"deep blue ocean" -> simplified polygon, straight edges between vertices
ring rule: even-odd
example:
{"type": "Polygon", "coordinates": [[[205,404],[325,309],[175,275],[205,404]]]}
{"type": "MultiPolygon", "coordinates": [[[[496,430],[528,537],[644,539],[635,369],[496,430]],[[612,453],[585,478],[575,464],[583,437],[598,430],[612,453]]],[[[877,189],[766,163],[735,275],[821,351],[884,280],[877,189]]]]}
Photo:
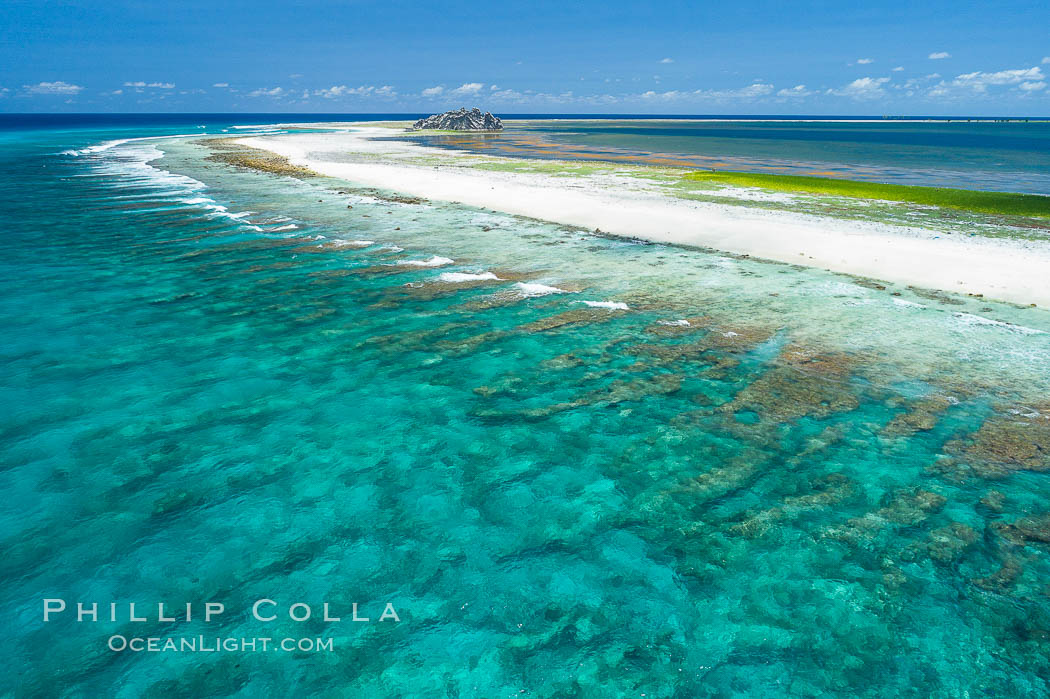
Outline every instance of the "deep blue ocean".
{"type": "MultiPolygon", "coordinates": [[[[648,244],[457,205],[413,200],[322,177],[300,179],[235,168],[211,157],[210,137],[275,131],[274,122],[331,121],[335,115],[138,115],[131,117],[1,117],[0,124],[4,256],[0,257],[0,537],[0,697],[508,697],[1047,696],[1050,686],[1050,312],[1041,310],[699,250],[648,244]],[[165,651],[166,638],[310,640],[312,649],[165,651]],[[117,638],[159,638],[157,651],[112,650],[117,638]],[[99,621],[76,621],[76,603],[99,603],[99,621]],[[43,621],[44,599],[64,599],[68,609],[43,621]],[[273,622],[251,617],[257,600],[272,600],[273,622]],[[309,620],[288,618],[296,602],[311,606],[309,620]],[[223,614],[204,620],[208,602],[225,605],[223,614]],[[389,604],[400,620],[378,620],[389,604]],[[129,602],[148,620],[130,620],[129,602]]],[[[1045,152],[1015,148],[1010,164],[993,167],[971,146],[973,167],[1035,181],[1045,152]]],[[[1033,124],[985,124],[1009,142],[1033,124]]],[[[625,124],[633,150],[670,150],[659,134],[649,147],[625,124]]],[[[946,124],[933,124],[924,148],[935,149],[946,124]]],[[[780,132],[784,151],[803,147],[780,132]]]]}

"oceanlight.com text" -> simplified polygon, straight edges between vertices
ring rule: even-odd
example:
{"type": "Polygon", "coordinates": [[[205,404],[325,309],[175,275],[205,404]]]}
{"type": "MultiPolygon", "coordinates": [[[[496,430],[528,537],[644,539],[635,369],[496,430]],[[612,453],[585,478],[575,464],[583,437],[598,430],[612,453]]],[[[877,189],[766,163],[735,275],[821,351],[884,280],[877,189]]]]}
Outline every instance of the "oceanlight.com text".
{"type": "Polygon", "coordinates": [[[267,637],[210,637],[202,636],[164,637],[126,637],[122,635],[112,635],[107,642],[108,650],[115,652],[201,652],[205,653],[238,652],[274,652],[297,653],[334,652],[334,638],[284,638],[278,639],[267,637]]]}

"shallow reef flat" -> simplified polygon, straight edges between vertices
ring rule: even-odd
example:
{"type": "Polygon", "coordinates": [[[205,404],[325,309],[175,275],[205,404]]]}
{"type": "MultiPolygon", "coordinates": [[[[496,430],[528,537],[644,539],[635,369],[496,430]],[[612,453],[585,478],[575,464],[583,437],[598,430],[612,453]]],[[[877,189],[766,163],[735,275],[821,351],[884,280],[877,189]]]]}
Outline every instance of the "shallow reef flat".
{"type": "Polygon", "coordinates": [[[242,145],[283,155],[291,163],[342,181],[431,202],[464,204],[565,225],[603,235],[698,248],[845,273],[859,277],[955,293],[962,292],[1014,303],[1050,306],[1050,296],[1043,279],[1050,256],[1049,197],[1031,194],[984,192],[766,172],[691,171],[676,163],[574,159],[573,152],[562,149],[547,159],[531,159],[469,145],[479,136],[463,136],[468,142],[433,146],[435,137],[414,138],[397,129],[358,124],[330,134],[302,133],[255,136],[236,141],[242,145]]]}
{"type": "Polygon", "coordinates": [[[297,166],[290,164],[287,158],[270,152],[237,144],[234,138],[214,138],[208,140],[208,147],[214,152],[208,156],[208,160],[234,166],[265,172],[296,177],[308,177],[318,175],[308,168],[297,166]]]}

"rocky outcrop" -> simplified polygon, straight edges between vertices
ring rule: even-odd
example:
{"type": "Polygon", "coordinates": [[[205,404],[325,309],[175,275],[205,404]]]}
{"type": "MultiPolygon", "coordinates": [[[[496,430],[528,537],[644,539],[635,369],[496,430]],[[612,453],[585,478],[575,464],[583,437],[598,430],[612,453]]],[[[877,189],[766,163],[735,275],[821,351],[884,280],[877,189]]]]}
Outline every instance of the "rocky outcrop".
{"type": "Polygon", "coordinates": [[[413,123],[413,130],[432,129],[464,131],[493,131],[502,130],[503,126],[501,120],[488,112],[482,113],[477,107],[468,111],[465,107],[455,110],[431,116],[413,123]]]}

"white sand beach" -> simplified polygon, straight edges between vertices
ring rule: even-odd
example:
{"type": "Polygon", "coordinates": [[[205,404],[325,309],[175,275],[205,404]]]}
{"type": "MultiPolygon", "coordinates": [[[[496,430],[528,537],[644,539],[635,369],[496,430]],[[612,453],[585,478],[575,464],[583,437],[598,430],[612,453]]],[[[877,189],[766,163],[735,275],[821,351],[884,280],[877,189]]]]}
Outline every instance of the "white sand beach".
{"type": "Polygon", "coordinates": [[[375,126],[356,126],[336,133],[289,133],[242,138],[237,142],[284,156],[293,164],[358,185],[379,188],[428,199],[452,202],[658,242],[702,247],[957,293],[968,293],[1021,304],[1050,305],[1050,244],[1037,241],[971,236],[965,231],[949,236],[920,228],[687,200],[639,186],[624,185],[598,177],[559,177],[536,172],[510,172],[470,168],[477,154],[374,138],[395,135],[399,131],[375,126]]]}

